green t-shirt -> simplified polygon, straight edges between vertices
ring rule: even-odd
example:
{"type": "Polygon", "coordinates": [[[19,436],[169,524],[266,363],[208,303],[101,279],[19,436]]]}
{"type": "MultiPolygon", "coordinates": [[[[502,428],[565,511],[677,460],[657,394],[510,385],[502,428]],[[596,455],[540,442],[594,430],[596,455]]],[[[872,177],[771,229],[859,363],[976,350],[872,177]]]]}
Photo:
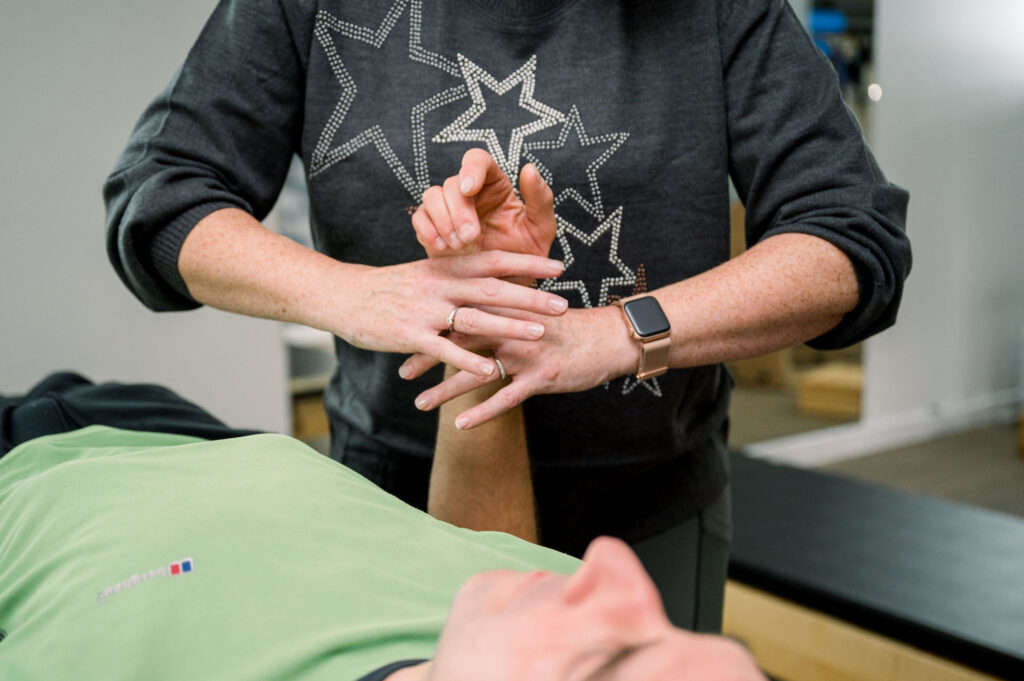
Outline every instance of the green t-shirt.
{"type": "Polygon", "coordinates": [[[504,534],[471,532],[440,522],[394,498],[356,474],[290,438],[271,434],[210,442],[188,437],[95,427],[39,438],[17,447],[0,460],[0,627],[7,635],[0,643],[0,679],[100,679],[104,680],[215,679],[219,681],[285,679],[351,681],[393,660],[431,657],[453,595],[472,573],[497,568],[573,571],[579,561],[504,534]]]}

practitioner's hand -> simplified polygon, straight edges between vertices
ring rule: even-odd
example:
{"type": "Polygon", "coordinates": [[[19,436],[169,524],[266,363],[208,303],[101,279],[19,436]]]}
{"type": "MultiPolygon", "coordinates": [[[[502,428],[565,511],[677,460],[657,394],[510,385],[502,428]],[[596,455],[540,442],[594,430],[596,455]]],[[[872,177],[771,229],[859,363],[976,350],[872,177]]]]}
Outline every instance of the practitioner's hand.
{"type": "Polygon", "coordinates": [[[429,256],[496,250],[547,256],[554,238],[556,229],[552,192],[533,165],[527,164],[520,173],[519,186],[522,198],[516,195],[510,180],[489,153],[481,149],[471,149],[464,155],[460,173],[447,179],[442,186],[433,186],[424,193],[422,203],[413,215],[412,222],[419,241],[429,256]]]}
{"type": "MultiPolygon", "coordinates": [[[[561,317],[544,319],[531,314],[513,313],[519,319],[545,323],[546,332],[542,338],[527,342],[507,338],[467,337],[457,333],[449,339],[469,350],[489,348],[513,380],[487,400],[465,411],[456,418],[456,427],[463,429],[475,427],[516,406],[532,395],[546,393],[562,393],[586,390],[634,370],[639,363],[640,348],[630,337],[620,311],[613,306],[587,309],[571,309],[561,317]]],[[[418,408],[428,411],[499,376],[460,371],[419,395],[416,402],[418,408]]],[[[431,358],[416,354],[401,365],[400,374],[407,379],[418,377],[437,362],[431,358]]]]}
{"type": "Polygon", "coordinates": [[[495,363],[461,347],[439,333],[447,330],[448,313],[458,307],[453,326],[459,337],[485,336],[492,339],[534,341],[545,333],[544,323],[567,310],[567,300],[553,294],[503,281],[504,277],[551,277],[562,273],[562,263],[538,256],[497,251],[417,261],[391,266],[350,268],[352,278],[339,283],[337,296],[328,293],[327,298],[338,302],[320,313],[329,321],[320,326],[358,347],[387,352],[419,353],[474,375],[498,375],[495,363]],[[360,295],[345,295],[346,291],[361,291],[360,295]]]}

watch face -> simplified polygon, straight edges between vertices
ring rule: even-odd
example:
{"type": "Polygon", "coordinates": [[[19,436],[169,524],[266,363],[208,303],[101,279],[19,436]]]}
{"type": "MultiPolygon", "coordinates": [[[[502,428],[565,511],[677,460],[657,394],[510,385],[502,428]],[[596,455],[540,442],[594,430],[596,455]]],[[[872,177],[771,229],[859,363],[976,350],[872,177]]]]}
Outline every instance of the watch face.
{"type": "Polygon", "coordinates": [[[623,308],[637,334],[641,337],[648,337],[667,332],[670,328],[669,322],[657,300],[652,297],[643,297],[623,304],[623,308]]]}

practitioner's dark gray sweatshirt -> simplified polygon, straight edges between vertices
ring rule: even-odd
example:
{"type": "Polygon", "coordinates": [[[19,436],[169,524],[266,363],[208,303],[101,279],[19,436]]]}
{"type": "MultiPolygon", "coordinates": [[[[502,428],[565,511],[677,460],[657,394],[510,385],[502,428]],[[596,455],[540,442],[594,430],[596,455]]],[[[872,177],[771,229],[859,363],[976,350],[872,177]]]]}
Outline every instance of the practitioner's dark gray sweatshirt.
{"type": "MultiPolygon", "coordinates": [[[[811,343],[824,349],[850,344],[892,325],[911,259],[903,225],[908,195],[883,177],[839,94],[835,75],[783,0],[560,1],[434,0],[226,0],[220,3],[179,73],[143,115],[105,188],[109,256],[125,284],[152,310],[195,308],[175,266],[182,241],[197,221],[215,209],[234,205],[262,218],[273,205],[293,154],[300,155],[307,172],[315,247],[342,261],[383,266],[423,257],[408,216],[424,189],[457,172],[462,154],[474,145],[488,149],[511,174],[532,160],[552,185],[561,228],[551,255],[568,264],[560,279],[542,284],[586,308],[679,281],[720,264],[729,257],[729,176],[747,208],[747,243],[785,232],[811,233],[838,245],[855,264],[861,301],[838,327],[811,343]]],[[[725,420],[731,381],[721,365],[676,371],[642,384],[627,376],[580,394],[532,397],[526,405],[531,456],[539,465],[592,465],[690,457],[679,488],[697,510],[720,490],[725,478],[706,442],[725,420]]],[[[413,396],[437,379],[436,374],[407,385],[397,375],[401,356],[368,352],[337,342],[339,366],[328,393],[336,455],[356,441],[364,451],[431,456],[437,417],[412,408],[413,396]]]]}

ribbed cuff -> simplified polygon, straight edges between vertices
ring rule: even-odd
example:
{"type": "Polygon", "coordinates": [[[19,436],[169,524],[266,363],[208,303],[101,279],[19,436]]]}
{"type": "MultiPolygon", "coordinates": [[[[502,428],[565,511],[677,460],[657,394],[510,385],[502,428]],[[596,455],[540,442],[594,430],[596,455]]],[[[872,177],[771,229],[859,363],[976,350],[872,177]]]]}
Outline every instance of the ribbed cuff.
{"type": "Polygon", "coordinates": [[[223,201],[216,201],[198,205],[186,210],[157,233],[150,244],[149,255],[160,277],[177,292],[190,300],[194,300],[180,274],[178,267],[178,261],[183,242],[197,223],[211,213],[222,208],[239,208],[236,204],[223,201]]]}

